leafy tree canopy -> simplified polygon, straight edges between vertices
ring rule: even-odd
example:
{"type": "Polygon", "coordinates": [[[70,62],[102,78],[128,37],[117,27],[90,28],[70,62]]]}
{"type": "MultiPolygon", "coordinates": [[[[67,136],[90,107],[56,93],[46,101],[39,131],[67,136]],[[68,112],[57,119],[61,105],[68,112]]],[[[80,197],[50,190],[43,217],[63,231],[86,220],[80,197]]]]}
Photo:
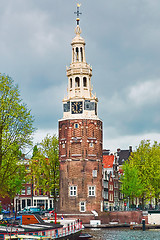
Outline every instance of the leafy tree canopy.
{"type": "Polygon", "coordinates": [[[33,177],[35,185],[35,189],[43,189],[43,193],[45,194],[47,192],[52,192],[52,194],[54,198],[54,205],[56,205],[56,200],[59,190],[59,144],[58,139],[56,135],[51,136],[47,135],[44,139],[39,145],[34,147],[33,156],[31,160],[30,169],[31,167],[31,173],[33,177]]]}
{"type": "Polygon", "coordinates": [[[12,195],[16,194],[15,189],[19,190],[20,183],[23,177],[22,175],[24,169],[22,165],[23,165],[20,161],[20,151],[27,146],[31,144],[31,137],[34,130],[33,123],[33,117],[31,114],[31,112],[23,102],[20,96],[19,90],[17,85],[14,85],[14,81],[9,77],[5,75],[0,74],[0,186],[1,186],[0,190],[0,194],[3,196],[8,195],[12,195]]]}
{"type": "Polygon", "coordinates": [[[145,199],[151,199],[152,197],[159,198],[160,190],[160,144],[156,143],[155,141],[153,145],[151,145],[150,140],[142,140],[139,146],[131,155],[128,162],[124,165],[124,175],[122,178],[122,188],[126,190],[126,186],[130,184],[132,185],[129,188],[130,193],[127,192],[124,194],[132,196],[137,197],[141,196],[140,197],[144,200],[145,199]],[[134,187],[132,190],[132,186],[134,182],[134,187]],[[129,176],[132,172],[133,176],[129,176]],[[136,190],[137,188],[137,192],[136,194],[136,190]],[[135,180],[134,178],[135,175],[135,180]]]}
{"type": "Polygon", "coordinates": [[[123,167],[124,175],[122,175],[121,180],[122,184],[122,188],[121,190],[125,197],[128,198],[128,197],[133,200],[135,196],[136,197],[140,197],[142,193],[142,187],[141,182],[139,178],[138,170],[133,166],[130,166],[128,162],[126,162],[123,167]]]}

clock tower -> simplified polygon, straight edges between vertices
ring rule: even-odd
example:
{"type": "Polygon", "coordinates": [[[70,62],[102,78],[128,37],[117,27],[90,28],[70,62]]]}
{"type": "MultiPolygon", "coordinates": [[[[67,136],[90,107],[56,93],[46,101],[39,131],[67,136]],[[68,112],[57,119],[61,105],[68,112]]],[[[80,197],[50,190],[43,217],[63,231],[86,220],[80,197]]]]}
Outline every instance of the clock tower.
{"type": "Polygon", "coordinates": [[[67,69],[68,84],[67,95],[63,100],[63,118],[59,122],[59,149],[60,171],[60,211],[64,213],[86,213],[94,210],[98,212],[102,210],[102,205],[103,201],[102,196],[102,121],[99,119],[97,110],[98,106],[98,99],[92,92],[91,80],[92,74],[92,67],[86,62],[85,51],[85,41],[81,36],[81,29],[79,25],[79,16],[80,14],[79,9],[80,5],[77,3],[77,25],[75,29],[75,33],[76,35],[71,42],[72,50],[72,60],[70,65],[67,69]]]}

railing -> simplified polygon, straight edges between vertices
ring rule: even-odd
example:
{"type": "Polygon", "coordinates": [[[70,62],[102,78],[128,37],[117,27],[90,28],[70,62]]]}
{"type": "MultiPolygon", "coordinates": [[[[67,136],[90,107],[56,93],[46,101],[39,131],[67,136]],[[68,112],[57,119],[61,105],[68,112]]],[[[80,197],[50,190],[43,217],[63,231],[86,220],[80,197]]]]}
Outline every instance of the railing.
{"type": "Polygon", "coordinates": [[[13,236],[18,234],[19,235],[25,235],[23,234],[30,236],[28,235],[34,236],[35,239],[37,235],[37,238],[38,240],[40,236],[42,239],[48,237],[48,238],[57,239],[57,238],[66,236],[79,232],[81,229],[82,231],[82,222],[78,220],[76,220],[66,227],[59,228],[55,229],[41,230],[37,230],[37,232],[31,232],[33,231],[28,232],[20,231],[20,229],[16,229],[16,231],[12,229],[8,230],[8,232],[4,232],[3,235],[4,235],[9,238],[9,237],[13,235],[13,236]]]}
{"type": "Polygon", "coordinates": [[[66,227],[60,228],[55,230],[55,232],[54,236],[51,237],[57,238],[70,235],[78,232],[81,230],[82,230],[82,222],[80,221],[76,221],[74,224],[66,227]]]}

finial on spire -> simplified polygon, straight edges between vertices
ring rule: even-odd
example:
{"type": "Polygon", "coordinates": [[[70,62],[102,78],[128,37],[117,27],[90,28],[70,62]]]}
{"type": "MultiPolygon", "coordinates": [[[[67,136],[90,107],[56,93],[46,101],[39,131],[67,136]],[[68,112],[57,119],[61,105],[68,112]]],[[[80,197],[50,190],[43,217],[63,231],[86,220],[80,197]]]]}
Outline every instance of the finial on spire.
{"type": "Polygon", "coordinates": [[[73,13],[76,14],[77,14],[77,19],[76,17],[77,25],[78,27],[79,25],[80,18],[79,17],[82,13],[79,11],[81,4],[78,4],[77,2],[77,11],[73,13]]]}

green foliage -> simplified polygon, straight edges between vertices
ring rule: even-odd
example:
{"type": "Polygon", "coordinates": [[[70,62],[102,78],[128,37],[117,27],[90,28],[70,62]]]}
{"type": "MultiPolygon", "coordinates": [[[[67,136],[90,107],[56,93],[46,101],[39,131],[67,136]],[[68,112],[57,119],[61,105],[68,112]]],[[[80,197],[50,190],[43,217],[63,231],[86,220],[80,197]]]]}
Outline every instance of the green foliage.
{"type": "Polygon", "coordinates": [[[20,156],[22,149],[31,144],[31,136],[34,130],[33,125],[33,117],[25,104],[23,104],[19,93],[18,86],[14,85],[13,81],[10,77],[0,74],[0,187],[0,193],[3,197],[7,195],[13,197],[19,189],[20,184],[23,177],[24,170],[22,165],[23,165],[20,161],[20,156]]]}
{"type": "Polygon", "coordinates": [[[139,178],[138,171],[134,166],[129,165],[129,164],[130,163],[126,162],[123,167],[124,175],[122,175],[121,180],[122,184],[122,188],[121,190],[124,195],[126,198],[128,197],[133,200],[136,197],[140,197],[142,193],[142,187],[141,182],[139,178]]]}
{"type": "Polygon", "coordinates": [[[33,149],[33,153],[32,158],[34,158],[37,154],[38,152],[38,148],[36,144],[33,149]]]}
{"type": "Polygon", "coordinates": [[[140,197],[144,200],[146,199],[148,200],[154,197],[159,199],[160,189],[160,145],[156,141],[151,147],[151,144],[149,140],[142,140],[138,148],[132,153],[129,159],[129,162],[124,165],[124,176],[122,177],[122,191],[124,191],[123,189],[126,189],[127,184],[131,190],[130,191],[125,193],[127,197],[128,196],[140,197]],[[132,188],[133,183],[135,188],[132,188]],[[137,181],[137,184],[134,182],[137,181]],[[135,178],[134,180],[134,176],[135,174],[135,178]],[[137,192],[136,194],[136,190],[137,188],[137,192]],[[131,174],[131,176],[128,175],[131,174]]]}
{"type": "Polygon", "coordinates": [[[33,153],[33,157],[30,164],[31,172],[32,175],[35,183],[35,189],[43,189],[43,193],[47,192],[47,191],[51,192],[54,197],[54,204],[56,204],[56,200],[59,190],[59,150],[58,145],[59,147],[58,139],[55,135],[51,137],[51,136],[47,135],[44,139],[39,145],[38,149],[35,148],[35,150],[33,153]]]}

